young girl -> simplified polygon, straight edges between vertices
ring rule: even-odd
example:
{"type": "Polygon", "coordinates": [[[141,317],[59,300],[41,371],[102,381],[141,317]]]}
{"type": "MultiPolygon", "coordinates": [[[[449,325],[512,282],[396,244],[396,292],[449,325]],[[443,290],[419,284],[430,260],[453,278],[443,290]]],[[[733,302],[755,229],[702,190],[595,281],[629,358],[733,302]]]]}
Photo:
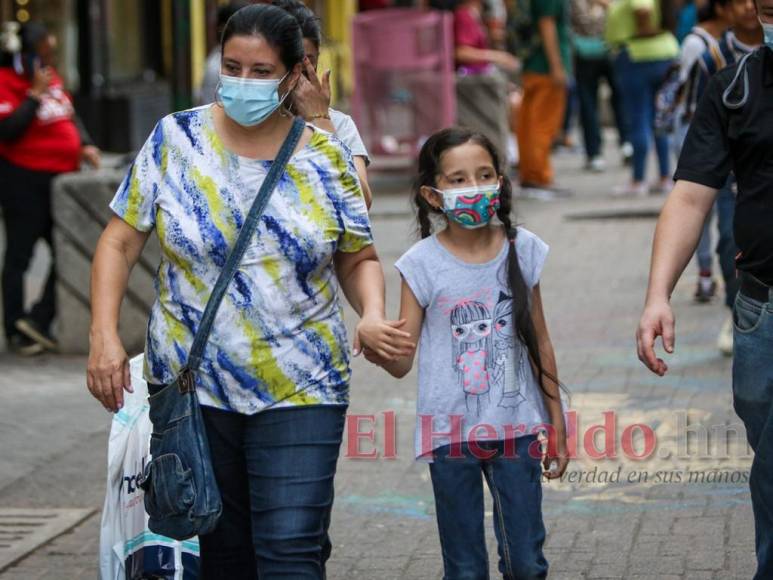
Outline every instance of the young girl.
{"type": "MultiPolygon", "coordinates": [[[[488,578],[488,560],[484,535],[483,473],[493,497],[495,530],[499,548],[499,568],[505,579],[545,578],[548,566],[541,549],[546,536],[541,513],[542,450],[536,434],[541,429],[549,432],[549,445],[544,457],[547,478],[560,477],[567,465],[565,426],[553,350],[546,326],[538,282],[549,247],[530,231],[512,226],[510,215],[512,196],[510,181],[500,173],[500,159],[492,143],[484,135],[453,127],[431,136],[421,150],[415,196],[422,239],[400,258],[396,265],[402,276],[401,318],[413,341],[419,338],[419,388],[417,410],[416,457],[429,460],[446,578],[488,578]],[[444,219],[446,227],[433,235],[434,215],[444,219]],[[500,224],[491,223],[496,215],[500,224]]],[[[397,377],[403,377],[412,368],[413,356],[388,361],[367,350],[365,356],[397,377]]]]}

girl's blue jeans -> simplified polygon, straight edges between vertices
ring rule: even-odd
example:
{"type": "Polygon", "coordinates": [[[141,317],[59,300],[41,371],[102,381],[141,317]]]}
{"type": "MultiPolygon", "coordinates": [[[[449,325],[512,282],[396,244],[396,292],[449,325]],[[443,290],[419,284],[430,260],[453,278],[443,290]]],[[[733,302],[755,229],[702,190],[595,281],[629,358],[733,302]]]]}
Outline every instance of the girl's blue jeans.
{"type": "Polygon", "coordinates": [[[630,127],[630,141],[633,147],[633,181],[640,182],[645,178],[646,164],[650,143],[654,139],[659,164],[660,178],[670,176],[669,141],[668,136],[654,136],[655,94],[671,64],[670,60],[635,62],[631,60],[627,50],[621,50],[615,61],[615,72],[621,90],[623,105],[630,127]]]}
{"type": "Polygon", "coordinates": [[[325,578],[325,564],[330,554],[328,531],[334,493],[333,484],[345,420],[346,406],[320,405],[272,409],[251,416],[202,407],[215,475],[223,501],[223,512],[217,528],[212,533],[200,536],[202,578],[209,580],[256,580],[260,578],[285,578],[319,580],[325,578]]]}
{"type": "Polygon", "coordinates": [[[499,570],[506,580],[526,580],[546,578],[549,567],[542,550],[546,535],[542,515],[541,458],[530,456],[529,446],[537,440],[535,434],[508,441],[482,441],[477,444],[484,453],[494,456],[485,460],[466,443],[461,444],[462,458],[450,457],[452,446],[445,446],[435,450],[434,460],[430,467],[444,567],[444,580],[488,580],[489,566],[484,529],[484,510],[483,479],[485,479],[493,498],[494,508],[493,520],[499,555],[499,570]]]}

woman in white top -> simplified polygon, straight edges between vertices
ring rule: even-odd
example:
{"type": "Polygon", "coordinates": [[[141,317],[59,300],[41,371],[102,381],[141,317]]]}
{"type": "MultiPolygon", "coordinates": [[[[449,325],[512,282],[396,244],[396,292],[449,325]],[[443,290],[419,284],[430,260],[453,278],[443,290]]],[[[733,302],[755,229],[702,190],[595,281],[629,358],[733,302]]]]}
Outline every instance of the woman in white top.
{"type": "Polygon", "coordinates": [[[318,62],[322,37],[319,18],[301,0],[272,0],[272,4],[281,8],[288,12],[297,20],[302,32],[305,54],[303,74],[292,96],[292,106],[296,113],[323,130],[333,133],[349,148],[354,159],[355,166],[365,198],[366,205],[369,209],[373,200],[367,177],[367,167],[370,161],[365,145],[353,120],[350,116],[330,107],[331,94],[330,87],[330,69],[320,77],[317,73],[318,62]]]}

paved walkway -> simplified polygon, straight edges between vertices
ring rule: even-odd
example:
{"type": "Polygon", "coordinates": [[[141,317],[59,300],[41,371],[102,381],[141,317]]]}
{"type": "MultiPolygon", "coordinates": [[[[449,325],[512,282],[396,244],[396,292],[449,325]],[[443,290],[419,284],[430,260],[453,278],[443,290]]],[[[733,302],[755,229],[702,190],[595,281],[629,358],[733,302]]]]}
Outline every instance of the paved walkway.
{"type": "MultiPolygon", "coordinates": [[[[517,202],[518,221],[544,238],[552,247],[542,284],[546,311],[558,357],[560,374],[572,392],[572,407],[577,413],[580,444],[589,426],[603,423],[607,410],[616,412],[617,459],[592,460],[585,456],[572,463],[565,481],[546,484],[543,508],[549,533],[546,549],[553,578],[676,578],[705,579],[751,578],[754,571],[752,516],[746,484],[750,460],[741,425],[731,411],[730,363],[715,350],[715,337],[726,315],[720,304],[694,305],[691,297],[694,280],[692,267],[674,294],[678,335],[670,374],[662,379],[648,373],[635,358],[633,337],[645,290],[654,216],[664,199],[615,200],[607,193],[623,176],[618,169],[599,177],[580,172],[581,156],[559,157],[560,178],[578,189],[573,199],[547,203],[525,200],[517,202]],[[635,436],[633,448],[623,449],[626,428],[638,422],[652,428],[658,445],[651,458],[639,461],[626,457],[640,453],[642,440],[635,436]]],[[[377,414],[378,441],[383,441],[384,411],[397,413],[397,459],[376,461],[340,459],[332,531],[335,547],[329,567],[330,579],[423,580],[441,578],[441,564],[427,467],[411,460],[416,373],[399,382],[359,359],[355,361],[350,413],[377,414]]],[[[0,507],[100,507],[103,498],[107,417],[89,398],[82,384],[84,360],[48,358],[25,362],[0,354],[0,435],[4,443],[0,457],[0,507]]],[[[0,575],[0,580],[95,577],[99,514],[0,575]]],[[[387,271],[391,313],[396,312],[399,281],[391,265],[410,243],[412,220],[405,194],[380,195],[377,188],[373,219],[378,246],[387,271]]],[[[487,511],[492,577],[496,577],[496,552],[489,504],[487,511]]]]}

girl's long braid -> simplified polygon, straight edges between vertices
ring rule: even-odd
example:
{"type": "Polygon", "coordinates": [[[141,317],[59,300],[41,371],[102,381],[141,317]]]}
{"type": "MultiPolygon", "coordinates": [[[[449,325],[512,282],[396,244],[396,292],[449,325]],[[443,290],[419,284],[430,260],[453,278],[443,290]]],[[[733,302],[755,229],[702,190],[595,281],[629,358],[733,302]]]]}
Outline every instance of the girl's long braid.
{"type": "MultiPolygon", "coordinates": [[[[497,216],[502,223],[509,243],[507,262],[507,280],[512,298],[512,324],[520,341],[526,348],[538,372],[538,383],[543,392],[552,399],[557,398],[544,388],[543,377],[559,385],[558,379],[544,369],[536,333],[531,315],[531,292],[527,285],[522,273],[516,250],[517,229],[512,225],[511,215],[512,205],[512,185],[508,178],[504,176],[500,190],[500,207],[497,212],[497,216]]],[[[498,159],[494,157],[495,165],[498,166],[498,159]]]]}

